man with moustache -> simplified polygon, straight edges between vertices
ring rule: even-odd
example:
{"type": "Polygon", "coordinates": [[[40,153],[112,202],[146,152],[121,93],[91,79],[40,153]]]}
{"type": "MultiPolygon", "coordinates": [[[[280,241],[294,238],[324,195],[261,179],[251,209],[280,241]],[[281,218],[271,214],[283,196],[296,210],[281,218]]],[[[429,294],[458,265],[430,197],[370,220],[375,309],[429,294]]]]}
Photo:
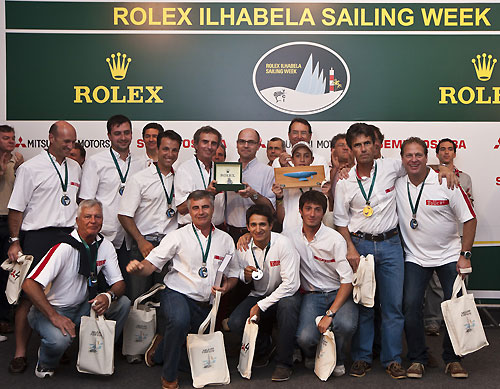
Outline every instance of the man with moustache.
{"type": "MultiPolygon", "coordinates": [[[[66,121],[58,121],[51,125],[49,132],[49,145],[48,150],[43,150],[36,156],[21,165],[17,170],[14,186],[8,206],[9,210],[8,221],[10,234],[8,256],[11,262],[16,261],[20,252],[33,255],[34,259],[32,267],[36,265],[46,253],[57,241],[58,232],[70,233],[76,217],[77,207],[77,193],[80,186],[81,169],[78,163],[68,157],[74,146],[77,137],[75,128],[66,121]],[[19,238],[23,239],[22,246],[19,238]]],[[[27,366],[26,349],[31,333],[27,318],[31,303],[24,295],[17,308],[15,315],[15,326],[16,348],[14,358],[9,365],[9,372],[14,373],[23,373],[27,366]]]]}
{"type": "MultiPolygon", "coordinates": [[[[224,293],[227,287],[227,282],[225,276],[221,288],[214,288],[216,273],[225,256],[234,254],[234,245],[229,235],[214,227],[211,220],[214,210],[213,197],[211,193],[205,190],[194,190],[186,200],[192,222],[181,228],[171,232],[161,242],[159,246],[153,249],[143,261],[132,260],[126,268],[129,273],[147,277],[154,272],[160,272],[165,265],[170,264],[171,269],[164,278],[164,282],[167,287],[161,294],[160,308],[167,321],[164,336],[155,336],[152,343],[145,356],[147,366],[163,363],[161,382],[164,389],[178,389],[178,370],[181,354],[186,352],[184,345],[188,333],[196,332],[210,311],[209,299],[212,292],[216,289],[224,293]]],[[[226,270],[229,275],[231,262],[226,270]]]]}

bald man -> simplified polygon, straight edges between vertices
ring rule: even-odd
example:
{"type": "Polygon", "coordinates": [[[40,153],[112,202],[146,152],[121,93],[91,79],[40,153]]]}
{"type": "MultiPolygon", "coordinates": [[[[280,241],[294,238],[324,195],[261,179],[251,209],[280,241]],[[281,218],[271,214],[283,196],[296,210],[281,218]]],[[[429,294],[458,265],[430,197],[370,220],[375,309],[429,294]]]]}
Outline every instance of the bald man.
{"type": "MultiPolygon", "coordinates": [[[[32,269],[53,245],[58,242],[57,237],[60,232],[71,233],[76,217],[78,205],[76,200],[81,178],[81,168],[77,162],[68,158],[75,144],[77,137],[76,130],[69,122],[59,121],[51,125],[49,132],[49,147],[20,166],[17,171],[13,191],[8,206],[9,210],[8,221],[10,234],[8,256],[10,261],[16,261],[20,252],[33,255],[32,269]],[[19,238],[23,239],[22,246],[19,238]]],[[[15,326],[16,350],[14,358],[9,365],[9,372],[14,373],[23,373],[27,366],[26,349],[31,332],[27,319],[27,315],[32,303],[26,298],[22,297],[15,315],[15,326]]]]}

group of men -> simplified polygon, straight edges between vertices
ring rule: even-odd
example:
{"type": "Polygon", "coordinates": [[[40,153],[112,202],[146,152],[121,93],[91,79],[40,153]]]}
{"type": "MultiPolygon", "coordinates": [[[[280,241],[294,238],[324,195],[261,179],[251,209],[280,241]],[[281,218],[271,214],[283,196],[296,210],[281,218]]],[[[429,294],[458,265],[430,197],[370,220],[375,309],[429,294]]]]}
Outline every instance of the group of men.
{"type": "MultiPolygon", "coordinates": [[[[132,122],[124,115],[115,115],[107,121],[107,134],[112,147],[88,157],[75,147],[76,129],[62,120],[49,127],[49,148],[25,163],[13,152],[14,130],[8,126],[0,126],[0,152],[0,191],[3,201],[0,219],[8,233],[3,235],[9,261],[16,261],[23,254],[34,255],[34,264],[23,286],[23,295],[15,313],[16,352],[8,368],[13,373],[23,372],[27,367],[26,348],[33,327],[42,337],[35,373],[38,377],[51,377],[75,335],[81,317],[91,310],[117,321],[116,339],[118,339],[132,301],[159,281],[167,285],[160,298],[160,310],[166,320],[165,329],[155,337],[144,358],[147,365],[162,364],[162,388],[176,388],[187,333],[195,332],[210,310],[209,299],[219,289],[226,297],[225,328],[241,336],[247,320],[254,318],[260,324],[253,367],[266,366],[276,351],[273,381],[289,380],[295,359],[303,357],[306,368],[314,367],[315,350],[322,334],[331,327],[335,335],[338,355],[333,376],[345,375],[346,345],[351,342],[351,376],[362,377],[371,369],[376,328],[375,311],[380,310],[380,361],[392,378],[421,378],[428,360],[422,307],[426,288],[435,271],[440,282],[445,299],[450,299],[454,278],[469,267],[476,222],[470,198],[472,191],[457,184],[461,172],[453,166],[454,142],[444,138],[435,151],[449,157],[442,167],[427,165],[427,145],[419,138],[408,138],[401,147],[401,159],[380,158],[383,136],[376,126],[358,123],[332,139],[330,162],[311,147],[312,125],[303,118],[292,119],[288,131],[290,150],[281,138],[271,138],[267,145],[268,164],[259,162],[256,156],[262,141],[256,129],[246,128],[237,133],[236,147],[242,167],[243,190],[217,193],[213,162],[225,160],[226,149],[219,131],[210,126],[201,127],[193,135],[195,154],[173,171],[183,142],[179,134],[151,122],[142,129],[146,156],[131,155],[132,122]],[[326,181],[320,188],[285,189],[275,183],[273,167],[323,165],[326,181]],[[352,281],[362,255],[374,255],[378,302],[373,309],[353,303],[352,281]],[[401,365],[402,340],[406,334],[410,366],[406,371],[401,365]],[[226,256],[231,257],[220,286],[215,285],[216,272],[226,256]],[[456,228],[463,223],[462,238],[456,228]],[[71,158],[72,154],[82,159],[77,163],[71,158]],[[273,338],[274,322],[279,326],[273,338]]],[[[442,356],[450,376],[460,378],[468,376],[445,331],[442,356]]],[[[127,356],[130,363],[141,362],[141,356],[127,356]]]]}

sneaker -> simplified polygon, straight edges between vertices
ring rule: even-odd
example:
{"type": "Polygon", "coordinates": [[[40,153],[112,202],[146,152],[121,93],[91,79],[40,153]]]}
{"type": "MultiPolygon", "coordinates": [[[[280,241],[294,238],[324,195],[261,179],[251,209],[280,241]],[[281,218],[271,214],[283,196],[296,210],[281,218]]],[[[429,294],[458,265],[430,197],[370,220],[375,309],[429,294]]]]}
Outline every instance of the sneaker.
{"type": "Polygon", "coordinates": [[[12,373],[17,374],[22,373],[26,370],[27,366],[27,358],[25,357],[15,357],[10,361],[8,369],[10,373],[12,373]]]}
{"type": "Polygon", "coordinates": [[[272,381],[278,382],[287,381],[290,377],[292,374],[292,369],[285,367],[277,366],[274,371],[272,375],[272,381]]]}
{"type": "Polygon", "coordinates": [[[371,370],[371,364],[367,363],[368,362],[357,360],[359,361],[355,361],[351,367],[350,372],[349,374],[354,377],[361,377],[365,376],[367,372],[371,370]]]}
{"type": "Polygon", "coordinates": [[[336,377],[340,377],[346,374],[345,366],[343,364],[341,365],[336,365],[333,371],[333,376],[336,377]]]}
{"type": "Polygon", "coordinates": [[[53,376],[55,372],[55,369],[51,368],[43,368],[39,365],[39,361],[38,360],[35,370],[35,375],[39,378],[49,378],[53,376]]]}
{"type": "Polygon", "coordinates": [[[424,367],[422,363],[414,362],[413,362],[407,370],[406,375],[410,378],[422,378],[424,371],[424,367]]]}
{"type": "Polygon", "coordinates": [[[396,362],[392,362],[387,366],[386,371],[392,378],[397,379],[402,379],[407,377],[406,372],[406,370],[402,367],[400,363],[396,362]]]}
{"type": "Polygon", "coordinates": [[[151,367],[155,365],[153,359],[155,352],[156,349],[163,338],[163,336],[158,334],[156,334],[153,339],[150,345],[146,351],[144,357],[145,362],[148,367],[151,367]]]}
{"type": "Polygon", "coordinates": [[[449,374],[454,378],[466,378],[468,377],[468,373],[459,362],[450,362],[452,363],[447,363],[445,370],[445,374],[449,374]]]}
{"type": "Polygon", "coordinates": [[[142,362],[142,355],[126,355],[126,359],[129,364],[138,364],[142,362]]]}
{"type": "Polygon", "coordinates": [[[293,352],[293,363],[298,363],[302,362],[302,354],[300,348],[295,348],[293,352]]]}
{"type": "Polygon", "coordinates": [[[425,326],[425,334],[429,336],[439,336],[440,334],[440,326],[438,323],[434,322],[431,323],[425,326]]]}
{"type": "Polygon", "coordinates": [[[161,377],[162,389],[179,389],[178,380],[172,381],[168,381],[161,377]]]}
{"type": "Polygon", "coordinates": [[[314,370],[315,366],[315,358],[310,358],[306,357],[304,361],[304,364],[306,368],[310,370],[314,370]]]}

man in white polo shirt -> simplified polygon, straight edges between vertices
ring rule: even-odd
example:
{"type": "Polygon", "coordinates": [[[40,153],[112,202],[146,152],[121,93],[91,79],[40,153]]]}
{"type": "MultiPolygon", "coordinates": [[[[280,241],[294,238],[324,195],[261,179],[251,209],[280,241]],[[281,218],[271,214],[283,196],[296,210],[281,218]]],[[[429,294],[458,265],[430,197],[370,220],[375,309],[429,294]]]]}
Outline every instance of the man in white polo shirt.
{"type": "MultiPolygon", "coordinates": [[[[318,190],[322,190],[318,187],[310,188],[293,188],[285,189],[275,182],[272,187],[272,189],[276,197],[276,215],[279,222],[283,224],[283,232],[287,232],[302,224],[302,220],[299,210],[299,198],[304,192],[311,189],[318,190]]],[[[300,141],[294,145],[291,152],[292,156],[292,162],[294,166],[308,166],[316,164],[312,149],[308,142],[300,141]]]]}
{"type": "Polygon", "coordinates": [[[222,140],[221,132],[210,126],[203,126],[197,130],[193,136],[195,155],[180,165],[176,173],[174,180],[175,190],[176,194],[175,199],[175,203],[178,213],[178,223],[180,227],[192,222],[187,205],[187,198],[189,194],[196,190],[207,190],[215,196],[214,202],[215,206],[213,221],[214,225],[221,225],[224,221],[224,193],[216,194],[214,183],[214,171],[212,159],[222,140]]]}
{"type": "MultiPolygon", "coordinates": [[[[439,184],[437,173],[427,167],[427,145],[419,138],[412,137],[404,141],[401,147],[402,162],[408,174],[398,179],[396,183],[397,205],[400,228],[404,243],[405,261],[404,303],[405,331],[408,348],[408,354],[411,364],[407,371],[408,378],[421,378],[424,372],[424,366],[428,360],[423,321],[423,303],[425,291],[433,272],[437,273],[443,289],[445,301],[450,299],[457,274],[471,267],[470,258],[477,222],[469,197],[463,189],[449,190],[445,183],[439,184]],[[463,223],[463,238],[458,234],[457,222],[463,223]]],[[[460,363],[460,357],[455,354],[448,333],[445,332],[443,343],[443,359],[446,365],[445,372],[456,378],[464,378],[469,375],[460,363]]]]}
{"type": "Polygon", "coordinates": [[[227,192],[227,216],[228,232],[236,242],[243,234],[247,232],[246,225],[246,211],[252,204],[260,204],[268,206],[274,210],[275,204],[275,196],[271,189],[274,182],[274,169],[258,161],[256,157],[256,154],[260,147],[260,135],[255,129],[247,128],[239,132],[237,140],[237,149],[239,156],[239,160],[242,164],[242,182],[245,186],[245,189],[235,192],[227,192]]]}
{"type": "MultiPolygon", "coordinates": [[[[237,277],[247,285],[253,281],[251,292],[235,309],[230,315],[228,323],[230,330],[241,337],[247,320],[256,314],[259,325],[259,331],[256,344],[256,351],[253,367],[260,367],[267,366],[269,354],[272,348],[271,335],[274,321],[277,321],[278,331],[276,361],[276,367],[272,376],[272,381],[283,381],[288,380],[292,372],[293,364],[294,337],[296,332],[298,315],[300,303],[300,297],[297,292],[299,285],[299,257],[290,240],[283,235],[271,232],[273,221],[273,213],[270,207],[259,204],[254,204],[246,211],[247,227],[251,236],[250,248],[244,252],[237,251],[234,260],[234,266],[237,271],[228,275],[237,277]]],[[[231,286],[235,284],[234,279],[230,278],[231,286]]]]}
{"type": "Polygon", "coordinates": [[[142,155],[145,160],[146,166],[150,166],[154,162],[158,161],[158,157],[157,150],[158,152],[157,143],[157,139],[158,135],[164,132],[164,128],[161,124],[152,122],[145,125],[142,131],[142,138],[145,148],[145,154],[142,155]]]}
{"type": "Polygon", "coordinates": [[[29,314],[30,325],[40,334],[41,340],[39,351],[39,359],[35,369],[36,376],[40,378],[52,377],[61,357],[76,336],[76,329],[82,316],[88,315],[92,306],[97,315],[104,315],[109,319],[116,321],[115,341],[120,335],[130,308],[130,300],[124,296],[125,286],[118,264],[114,247],[110,242],[98,235],[102,225],[103,215],[101,203],[95,200],[85,200],[80,203],[76,220],[77,228],[68,237],[72,242],[58,244],[52,247],[23,283],[23,289],[34,304],[29,314]],[[88,286],[97,281],[97,275],[101,270],[104,274],[105,279],[111,287],[106,293],[96,294],[96,289],[88,286]],[[50,284],[50,290],[45,290],[50,284]]]}
{"type": "MultiPolygon", "coordinates": [[[[8,253],[10,261],[17,261],[19,251],[34,256],[34,261],[32,267],[36,265],[54,243],[57,232],[65,232],[70,233],[74,225],[77,209],[77,193],[80,186],[81,169],[78,163],[68,157],[75,143],[77,137],[75,128],[66,121],[58,121],[49,128],[49,145],[48,150],[44,150],[39,154],[23,164],[17,170],[13,191],[8,205],[9,211],[8,219],[10,234],[10,245],[8,253]],[[24,240],[21,247],[19,239],[24,236],[24,240]]],[[[9,371],[13,373],[21,373],[27,368],[26,349],[31,332],[27,319],[28,312],[32,304],[27,298],[22,298],[15,315],[16,350],[14,358],[9,365],[9,371]]]]}
{"type": "MultiPolygon", "coordinates": [[[[159,134],[157,138],[158,148],[157,161],[134,175],[130,178],[128,187],[121,200],[118,216],[119,221],[134,240],[130,254],[131,258],[142,260],[156,247],[167,233],[177,229],[177,215],[174,200],[174,171],[172,166],[177,160],[182,141],[180,135],[170,129],[159,134]]],[[[162,282],[158,277],[141,277],[130,275],[129,280],[130,297],[132,301],[147,290],[156,282],[162,282]]]]}
{"type": "Polygon", "coordinates": [[[130,153],[130,146],[132,139],[132,126],[130,120],[124,115],[114,115],[107,121],[107,132],[111,145],[110,149],[105,150],[88,158],[83,166],[82,183],[79,195],[80,199],[95,199],[100,201],[103,205],[104,216],[102,234],[112,242],[117,251],[118,259],[122,273],[126,276],[125,268],[129,260],[126,241],[126,234],[117,217],[120,201],[126,186],[128,178],[146,167],[145,160],[130,153]]]}
{"type": "MultiPolygon", "coordinates": [[[[214,210],[213,197],[209,191],[197,190],[188,195],[187,203],[192,223],[169,233],[161,242],[159,246],[153,249],[143,261],[132,260],[126,268],[129,273],[149,277],[154,271],[160,272],[167,263],[171,264],[171,269],[165,277],[164,282],[167,287],[162,293],[160,309],[166,318],[166,326],[164,336],[156,336],[146,355],[146,363],[150,366],[163,363],[161,382],[163,387],[169,389],[178,388],[177,376],[181,354],[185,352],[184,344],[188,333],[196,331],[210,311],[209,301],[217,271],[225,256],[234,254],[234,244],[230,236],[224,232],[215,228],[211,221],[214,210]]],[[[224,293],[227,283],[224,278],[221,290],[224,293]]]]}
{"type": "Polygon", "coordinates": [[[358,317],[358,309],[352,299],[352,284],[353,272],[346,258],[346,242],[338,232],[322,224],[322,220],[327,208],[327,198],[319,191],[308,191],[301,195],[299,202],[300,214],[303,221],[302,225],[297,226],[289,236],[300,256],[300,274],[302,298],[297,334],[297,342],[304,354],[306,367],[314,369],[314,358],[321,334],[331,326],[335,335],[337,354],[337,365],[333,373],[335,377],[345,374],[343,345],[350,340],[356,329],[358,317]],[[317,327],[315,321],[317,316],[323,316],[317,327]]]}

